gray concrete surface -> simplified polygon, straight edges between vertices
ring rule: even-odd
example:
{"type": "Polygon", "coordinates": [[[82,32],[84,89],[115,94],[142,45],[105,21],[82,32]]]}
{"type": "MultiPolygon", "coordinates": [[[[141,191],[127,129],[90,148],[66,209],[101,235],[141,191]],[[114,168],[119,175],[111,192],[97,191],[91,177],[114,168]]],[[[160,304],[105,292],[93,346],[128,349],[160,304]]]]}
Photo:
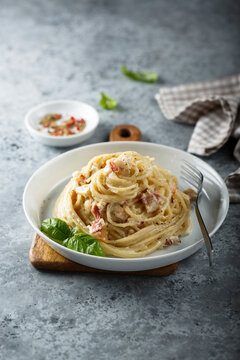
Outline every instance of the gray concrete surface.
{"type": "MultiPolygon", "coordinates": [[[[124,77],[119,70],[124,63],[133,68],[155,70],[160,75],[164,86],[231,75],[239,71],[240,48],[239,41],[240,8],[238,1],[176,1],[172,0],[140,1],[73,1],[25,1],[0,1],[1,28],[0,33],[0,70],[1,171],[0,201],[1,205],[0,282],[0,359],[89,359],[238,359],[240,355],[239,332],[240,328],[239,237],[239,205],[231,205],[226,221],[213,240],[215,250],[214,267],[209,271],[205,248],[181,263],[174,275],[164,278],[85,274],[64,274],[36,271],[29,263],[28,254],[33,232],[22,211],[22,193],[27,180],[37,167],[66,150],[45,147],[35,142],[28,134],[23,125],[24,114],[33,106],[43,101],[62,98],[79,99],[95,106],[99,111],[101,119],[99,128],[94,137],[84,144],[106,141],[113,125],[129,122],[139,126],[143,132],[143,140],[174,146],[186,150],[193,127],[170,122],[164,119],[153,96],[161,84],[144,84],[131,81],[124,77]],[[107,111],[97,106],[101,90],[117,99],[120,105],[116,111],[107,111]]],[[[233,140],[222,149],[207,160],[223,177],[238,166],[232,156],[233,140]]]]}

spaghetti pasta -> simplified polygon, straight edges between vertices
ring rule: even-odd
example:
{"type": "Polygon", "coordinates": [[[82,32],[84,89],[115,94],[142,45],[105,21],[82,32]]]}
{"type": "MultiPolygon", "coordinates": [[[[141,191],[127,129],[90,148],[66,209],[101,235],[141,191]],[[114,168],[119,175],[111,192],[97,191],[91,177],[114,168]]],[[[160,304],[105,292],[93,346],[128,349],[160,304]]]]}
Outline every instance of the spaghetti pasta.
{"type": "Polygon", "coordinates": [[[181,242],[179,236],[185,235],[191,231],[191,223],[190,218],[191,212],[190,199],[188,195],[178,189],[176,176],[171,175],[171,172],[158,165],[154,164],[152,158],[130,151],[100,155],[95,157],[80,171],[76,171],[56,202],[53,215],[63,220],[71,227],[78,226],[83,231],[97,238],[105,252],[109,255],[125,258],[141,257],[151,253],[156,250],[172,244],[181,242]]]}

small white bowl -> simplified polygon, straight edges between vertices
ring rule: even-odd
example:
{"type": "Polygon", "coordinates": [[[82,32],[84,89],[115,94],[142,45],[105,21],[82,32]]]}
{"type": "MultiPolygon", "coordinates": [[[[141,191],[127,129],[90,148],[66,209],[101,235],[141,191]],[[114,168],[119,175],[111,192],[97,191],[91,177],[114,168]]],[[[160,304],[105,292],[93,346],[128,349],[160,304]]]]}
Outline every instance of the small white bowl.
{"type": "Polygon", "coordinates": [[[33,108],[26,114],[25,119],[25,125],[30,133],[35,139],[43,144],[51,146],[60,147],[65,147],[75,145],[80,143],[92,136],[99,122],[99,116],[97,112],[94,108],[87,104],[82,102],[70,100],[57,100],[43,103],[33,108]],[[41,121],[44,116],[51,113],[68,114],[77,118],[83,118],[86,122],[86,126],[81,133],[68,136],[63,136],[55,137],[42,132],[38,130],[41,121]]]}

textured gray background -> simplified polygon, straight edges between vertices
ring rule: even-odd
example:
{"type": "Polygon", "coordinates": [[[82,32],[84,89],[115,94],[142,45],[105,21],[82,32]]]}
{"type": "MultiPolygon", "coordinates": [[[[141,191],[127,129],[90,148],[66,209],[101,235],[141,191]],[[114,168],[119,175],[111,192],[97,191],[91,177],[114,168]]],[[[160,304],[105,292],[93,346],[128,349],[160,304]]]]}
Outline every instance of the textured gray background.
{"type": "MultiPolygon", "coordinates": [[[[209,270],[205,248],[181,263],[175,274],[165,278],[85,274],[63,274],[37,271],[29,264],[28,253],[33,233],[23,213],[21,201],[24,187],[29,176],[41,165],[66,150],[45,147],[34,142],[23,127],[24,114],[33,106],[45,100],[66,98],[86,101],[98,109],[101,117],[99,129],[94,137],[84,144],[106,141],[110,130],[114,125],[129,122],[138,125],[143,132],[143,140],[174,146],[186,150],[193,127],[170,122],[164,119],[153,97],[161,84],[146,84],[134,82],[124,77],[119,70],[124,63],[133,68],[154,70],[161,76],[164,86],[231,75],[239,71],[240,48],[239,43],[240,1],[180,1],[170,0],[142,1],[56,1],[10,1],[0,1],[1,28],[0,33],[0,60],[1,182],[0,193],[1,215],[0,269],[0,359],[99,359],[238,359],[240,354],[239,337],[240,286],[239,251],[239,205],[231,205],[227,218],[221,229],[213,238],[215,252],[213,269],[209,270]],[[99,95],[102,90],[119,101],[120,107],[114,111],[107,111],[98,107],[99,95]]],[[[222,149],[207,160],[223,177],[238,166],[232,156],[233,140],[222,149]]]]}

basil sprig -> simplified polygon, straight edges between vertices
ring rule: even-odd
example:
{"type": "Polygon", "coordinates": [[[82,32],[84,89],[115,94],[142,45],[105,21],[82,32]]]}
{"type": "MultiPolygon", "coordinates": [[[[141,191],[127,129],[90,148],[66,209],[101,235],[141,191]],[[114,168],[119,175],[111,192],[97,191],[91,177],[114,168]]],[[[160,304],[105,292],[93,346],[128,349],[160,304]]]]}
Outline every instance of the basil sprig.
{"type": "Polygon", "coordinates": [[[102,91],[101,96],[101,98],[99,102],[99,103],[103,108],[108,109],[114,109],[117,105],[117,101],[112,98],[108,96],[104,93],[102,91]]]}
{"type": "Polygon", "coordinates": [[[84,233],[77,233],[73,236],[63,241],[63,245],[73,250],[84,253],[92,255],[102,256],[106,256],[100,244],[96,239],[89,235],[84,233]]]}
{"type": "Polygon", "coordinates": [[[45,233],[49,237],[53,240],[66,247],[73,250],[91,255],[100,256],[106,256],[100,244],[97,239],[93,238],[92,236],[85,233],[79,232],[79,228],[76,226],[71,230],[67,224],[63,220],[56,218],[48,218],[43,221],[41,225],[41,231],[45,233]]]}
{"type": "Polygon", "coordinates": [[[45,220],[44,220],[41,225],[41,231],[42,231],[48,236],[52,239],[59,242],[63,241],[71,235],[71,231],[69,227],[65,222],[60,219],[56,218],[50,218],[45,220]]]}
{"type": "Polygon", "coordinates": [[[130,70],[125,67],[127,66],[122,66],[121,69],[122,73],[129,78],[133,79],[132,80],[144,82],[154,83],[158,81],[158,75],[154,72],[151,71],[137,72],[130,71],[130,70]]]}

